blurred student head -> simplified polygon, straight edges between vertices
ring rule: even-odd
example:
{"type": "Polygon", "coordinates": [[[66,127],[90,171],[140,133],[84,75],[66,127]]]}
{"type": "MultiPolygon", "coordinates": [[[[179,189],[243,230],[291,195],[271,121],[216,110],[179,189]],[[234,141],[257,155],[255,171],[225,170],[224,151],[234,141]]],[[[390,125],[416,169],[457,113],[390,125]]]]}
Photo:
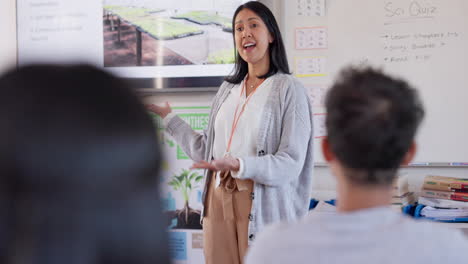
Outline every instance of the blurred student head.
{"type": "Polygon", "coordinates": [[[328,93],[326,99],[326,105],[327,115],[326,119],[327,137],[323,142],[323,150],[326,160],[330,162],[332,168],[341,170],[348,182],[359,185],[386,186],[391,184],[400,165],[410,162],[415,153],[414,137],[418,127],[424,115],[424,111],[416,90],[403,80],[390,77],[380,71],[369,68],[360,69],[354,68],[348,68],[343,70],[339,78],[328,93]]]}
{"type": "Polygon", "coordinates": [[[90,66],[61,66],[39,65],[22,67],[0,76],[0,263],[68,264],[99,263],[169,263],[166,239],[158,194],[159,170],[161,158],[152,122],[140,100],[123,82],[109,74],[90,66]]]}

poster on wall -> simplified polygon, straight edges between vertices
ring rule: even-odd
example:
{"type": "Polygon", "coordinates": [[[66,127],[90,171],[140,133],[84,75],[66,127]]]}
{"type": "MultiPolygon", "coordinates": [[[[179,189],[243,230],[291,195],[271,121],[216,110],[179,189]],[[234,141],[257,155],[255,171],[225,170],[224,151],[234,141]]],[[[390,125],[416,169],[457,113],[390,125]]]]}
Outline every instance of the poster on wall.
{"type": "Polygon", "coordinates": [[[141,88],[217,87],[233,68],[235,52],[232,35],[232,17],[235,10],[245,0],[200,0],[196,1],[186,0],[175,1],[155,0],[85,0],[79,1],[57,0],[24,0],[17,3],[18,38],[18,61],[20,65],[38,62],[64,63],[77,62],[92,63],[131,81],[141,88]]]}
{"type": "MultiPolygon", "coordinates": [[[[202,192],[203,170],[190,168],[194,163],[172,137],[164,130],[161,118],[153,114],[151,114],[158,130],[157,133],[161,147],[165,155],[162,168],[162,189],[163,207],[167,215],[172,220],[168,227],[171,229],[202,229],[200,222],[202,192]]],[[[208,123],[210,107],[206,106],[180,106],[178,107],[172,107],[173,111],[197,132],[201,132],[207,127],[208,123]]]]}
{"type": "MultiPolygon", "coordinates": [[[[150,113],[158,130],[156,131],[161,147],[165,154],[164,160],[162,165],[161,194],[163,202],[164,213],[169,219],[167,226],[169,233],[169,245],[172,262],[176,264],[200,264],[204,263],[203,250],[203,234],[200,220],[202,204],[202,194],[203,188],[202,184],[204,177],[203,170],[196,169],[190,170],[193,162],[176,142],[164,129],[162,119],[154,114],[150,113]]],[[[201,132],[207,127],[209,118],[210,107],[206,106],[195,106],[173,106],[172,108],[175,113],[191,126],[194,131],[201,132]]]]}

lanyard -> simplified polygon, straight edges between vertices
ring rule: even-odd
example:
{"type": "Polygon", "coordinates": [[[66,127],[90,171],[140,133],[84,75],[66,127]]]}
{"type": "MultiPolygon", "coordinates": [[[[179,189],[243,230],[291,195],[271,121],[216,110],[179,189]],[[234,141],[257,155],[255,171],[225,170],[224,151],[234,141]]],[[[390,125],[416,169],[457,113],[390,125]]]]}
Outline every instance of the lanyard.
{"type": "Polygon", "coordinates": [[[246,81],[248,77],[243,81],[243,86],[240,93],[238,104],[237,104],[231,128],[231,133],[228,142],[226,150],[226,154],[230,152],[231,145],[234,133],[235,133],[239,120],[241,116],[244,112],[245,108],[252,96],[256,91],[258,87],[262,84],[265,79],[262,79],[260,83],[258,85],[250,94],[247,98],[245,102],[242,106],[240,111],[238,115],[238,113],[240,102],[243,95],[246,90],[246,81]]]}

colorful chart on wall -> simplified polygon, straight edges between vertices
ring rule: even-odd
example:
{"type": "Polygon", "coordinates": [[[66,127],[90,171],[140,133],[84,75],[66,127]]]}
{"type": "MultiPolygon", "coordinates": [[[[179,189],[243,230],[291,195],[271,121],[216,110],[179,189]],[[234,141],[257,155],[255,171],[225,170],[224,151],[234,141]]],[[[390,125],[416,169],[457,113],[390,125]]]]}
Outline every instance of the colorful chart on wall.
{"type": "Polygon", "coordinates": [[[232,17],[236,8],[245,1],[239,0],[200,0],[196,1],[186,0],[175,1],[155,0],[86,0],[79,1],[57,0],[50,1],[40,0],[26,0],[17,2],[18,40],[18,61],[20,65],[37,62],[71,62],[75,61],[91,63],[108,70],[130,80],[140,88],[203,87],[217,87],[232,70],[235,53],[232,34],[232,17]]]}

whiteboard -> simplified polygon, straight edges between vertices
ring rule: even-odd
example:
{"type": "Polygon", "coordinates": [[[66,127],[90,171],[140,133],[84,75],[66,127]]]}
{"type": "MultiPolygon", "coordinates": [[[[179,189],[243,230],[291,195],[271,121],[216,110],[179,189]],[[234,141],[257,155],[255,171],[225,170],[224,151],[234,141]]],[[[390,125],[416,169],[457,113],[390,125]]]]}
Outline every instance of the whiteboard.
{"type": "Polygon", "coordinates": [[[0,73],[10,69],[16,65],[16,56],[17,52],[16,45],[16,12],[14,12],[16,7],[16,1],[12,0],[4,1],[0,1],[0,30],[3,36],[2,41],[0,41],[0,73]]]}
{"type": "MultiPolygon", "coordinates": [[[[323,120],[326,113],[318,101],[323,100],[323,95],[332,83],[338,72],[343,66],[364,64],[378,67],[394,76],[406,79],[414,87],[418,89],[426,110],[426,115],[416,139],[418,150],[413,165],[425,165],[454,166],[465,165],[468,160],[468,141],[464,139],[468,134],[468,123],[464,117],[468,112],[468,4],[467,0],[420,0],[416,1],[402,0],[310,0],[284,1],[283,30],[290,63],[294,73],[310,91],[311,97],[314,102],[314,117],[321,114],[321,118],[315,118],[316,134],[320,136],[327,134],[323,129],[323,120]],[[321,58],[326,61],[318,66],[311,59],[305,69],[298,67],[296,61],[306,58],[321,58]],[[315,33],[313,28],[322,28],[322,35],[315,33]],[[298,32],[307,37],[299,37],[298,32]],[[319,37],[322,41],[320,46],[318,42],[319,37]]],[[[315,151],[316,162],[320,163],[324,161],[320,149],[320,138],[316,138],[315,151]]]]}

